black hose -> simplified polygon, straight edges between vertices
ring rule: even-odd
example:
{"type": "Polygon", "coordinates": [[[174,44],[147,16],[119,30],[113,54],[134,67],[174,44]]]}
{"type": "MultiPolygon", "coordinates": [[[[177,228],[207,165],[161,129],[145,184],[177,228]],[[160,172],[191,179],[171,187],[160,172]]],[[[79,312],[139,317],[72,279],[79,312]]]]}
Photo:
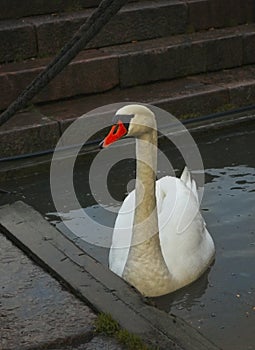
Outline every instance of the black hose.
{"type": "Polygon", "coordinates": [[[44,71],[39,74],[23,92],[19,95],[15,101],[11,103],[7,109],[0,115],[0,126],[9,120],[16,112],[25,107],[31,99],[49,83],[58,73],[62,71],[67,64],[75,57],[102,28],[119,10],[128,0],[102,0],[99,6],[79,29],[68,43],[62,48],[60,52],[46,68],[44,71]]]}

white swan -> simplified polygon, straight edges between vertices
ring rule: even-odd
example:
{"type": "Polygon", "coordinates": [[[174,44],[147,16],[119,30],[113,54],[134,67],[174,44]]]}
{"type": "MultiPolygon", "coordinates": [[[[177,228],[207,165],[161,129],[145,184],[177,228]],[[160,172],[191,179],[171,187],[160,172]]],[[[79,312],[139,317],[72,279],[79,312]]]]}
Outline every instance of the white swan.
{"type": "Polygon", "coordinates": [[[204,221],[199,211],[199,203],[195,181],[191,179],[189,171],[185,168],[180,179],[169,176],[164,177],[156,182],[157,150],[157,133],[155,116],[149,108],[141,105],[128,105],[117,111],[115,124],[103,142],[102,147],[106,147],[125,135],[136,137],[136,183],[135,190],[126,197],[119,211],[115,224],[109,258],[109,266],[112,271],[126,280],[144,295],[151,297],[163,295],[174,291],[194,281],[208,268],[214,257],[215,251],[214,243],[207,229],[204,221]]]}

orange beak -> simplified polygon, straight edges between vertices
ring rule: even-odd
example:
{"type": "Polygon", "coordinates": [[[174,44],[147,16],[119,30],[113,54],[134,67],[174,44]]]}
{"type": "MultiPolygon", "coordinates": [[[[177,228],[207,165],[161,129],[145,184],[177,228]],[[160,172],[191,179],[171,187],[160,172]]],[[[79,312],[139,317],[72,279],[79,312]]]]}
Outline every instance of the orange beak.
{"type": "Polygon", "coordinates": [[[113,125],[110,131],[103,141],[101,145],[102,148],[108,147],[111,144],[115,142],[121,138],[125,135],[126,135],[128,131],[124,124],[119,120],[117,124],[113,125]]]}

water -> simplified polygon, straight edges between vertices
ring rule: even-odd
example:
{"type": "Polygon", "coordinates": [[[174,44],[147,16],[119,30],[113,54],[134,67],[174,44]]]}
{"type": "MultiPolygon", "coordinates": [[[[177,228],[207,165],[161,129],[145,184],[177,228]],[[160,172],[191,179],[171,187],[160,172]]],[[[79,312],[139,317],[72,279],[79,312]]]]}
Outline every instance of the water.
{"type": "Polygon", "coordinates": [[[216,259],[210,270],[196,282],[180,291],[173,294],[156,299],[156,305],[160,308],[177,315],[183,318],[209,338],[224,349],[255,349],[254,327],[255,323],[255,236],[254,211],[255,169],[245,165],[240,166],[231,166],[218,169],[214,168],[205,170],[212,180],[206,184],[204,199],[202,205],[203,213],[210,231],[216,243],[216,259]]]}
{"type": "MultiPolygon", "coordinates": [[[[177,314],[201,332],[224,350],[247,350],[255,349],[255,224],[254,216],[255,204],[255,152],[254,148],[255,132],[255,122],[248,125],[208,132],[193,135],[200,149],[204,163],[206,175],[205,191],[201,207],[202,212],[216,245],[216,256],[214,264],[199,280],[177,292],[153,300],[156,306],[170,313],[177,314]]],[[[104,237],[104,230],[96,232],[84,219],[83,213],[75,208],[68,210],[63,205],[62,218],[70,223],[76,235],[66,228],[56,213],[50,194],[48,174],[39,174],[30,178],[25,178],[0,185],[1,186],[18,192],[14,195],[1,195],[0,204],[10,201],[21,199],[35,207],[49,220],[90,254],[97,258],[102,264],[107,264],[108,254],[108,249],[86,243],[84,239],[89,240],[95,233],[99,241],[103,238],[108,245],[110,237],[104,237]]],[[[88,184],[89,167],[96,153],[91,153],[77,162],[75,173],[75,186],[81,205],[87,214],[97,222],[113,227],[116,214],[109,212],[106,204],[102,207],[96,203],[88,184]]],[[[116,202],[124,199],[128,186],[133,187],[132,180],[135,175],[135,165],[133,160],[118,163],[108,176],[108,183],[112,195],[116,202]]],[[[182,156],[165,140],[160,140],[160,147],[170,159],[175,169],[181,170],[183,166],[182,156]]],[[[61,194],[68,203],[68,195],[63,187],[61,194]]],[[[111,207],[117,208],[117,203],[107,203],[111,207]]]]}

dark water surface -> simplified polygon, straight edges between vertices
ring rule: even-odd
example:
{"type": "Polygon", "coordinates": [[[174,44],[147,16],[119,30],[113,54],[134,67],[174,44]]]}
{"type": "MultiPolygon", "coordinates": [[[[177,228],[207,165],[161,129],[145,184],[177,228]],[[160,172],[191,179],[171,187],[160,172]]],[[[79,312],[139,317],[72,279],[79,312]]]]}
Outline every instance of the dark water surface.
{"type": "Polygon", "coordinates": [[[210,231],[216,243],[216,258],[214,264],[209,271],[193,284],[173,294],[156,299],[156,304],[159,308],[178,315],[183,318],[224,349],[255,349],[255,234],[254,215],[255,201],[254,197],[255,183],[255,169],[249,166],[244,165],[240,166],[232,166],[216,169],[206,169],[206,173],[210,175],[211,179],[205,186],[205,193],[202,205],[203,213],[210,231]]]}
{"type": "MultiPolygon", "coordinates": [[[[255,212],[255,122],[250,124],[193,135],[199,147],[203,159],[206,176],[205,190],[201,208],[209,230],[216,244],[216,257],[212,268],[198,280],[191,285],[177,292],[153,300],[157,307],[171,313],[176,314],[187,321],[224,350],[255,350],[255,212]]],[[[65,227],[55,209],[51,199],[48,175],[38,175],[3,184],[0,186],[17,191],[17,195],[1,195],[0,204],[20,199],[33,206],[55,225],[101,262],[107,265],[108,249],[85,243],[92,238],[109,245],[110,237],[104,237],[104,231],[93,232],[93,226],[84,220],[81,210],[75,208],[64,210],[61,215],[64,220],[68,220],[76,235],[65,227]]],[[[74,175],[76,192],[80,202],[86,213],[96,221],[112,227],[115,219],[115,214],[108,210],[117,204],[111,203],[102,207],[96,203],[88,184],[89,167],[96,153],[91,153],[82,158],[77,164],[74,175]]],[[[133,160],[119,163],[110,173],[108,177],[108,184],[113,197],[117,200],[123,200],[126,192],[129,181],[135,177],[135,165],[133,160]]],[[[175,169],[181,170],[184,164],[180,155],[163,139],[160,143],[161,150],[170,158],[175,169]]],[[[61,194],[68,204],[67,208],[71,205],[68,201],[68,193],[60,187],[61,194]]],[[[98,174],[100,180],[103,174],[98,174]]],[[[161,173],[159,177],[165,175],[161,173]]]]}

